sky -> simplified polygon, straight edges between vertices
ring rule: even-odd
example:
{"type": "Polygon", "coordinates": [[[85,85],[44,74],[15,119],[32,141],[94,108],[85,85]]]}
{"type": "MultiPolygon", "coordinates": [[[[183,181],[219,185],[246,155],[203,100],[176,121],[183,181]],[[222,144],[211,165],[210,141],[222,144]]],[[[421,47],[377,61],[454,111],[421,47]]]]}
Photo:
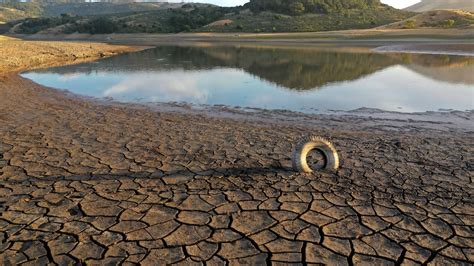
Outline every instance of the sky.
{"type": "MultiPolygon", "coordinates": [[[[249,1],[247,0],[189,0],[185,2],[199,2],[210,3],[222,6],[233,6],[242,5],[249,1]]],[[[412,5],[418,2],[420,2],[420,0],[381,0],[382,2],[393,6],[397,8],[404,8],[412,5]]],[[[179,0],[172,0],[169,2],[182,2],[179,0]]]]}

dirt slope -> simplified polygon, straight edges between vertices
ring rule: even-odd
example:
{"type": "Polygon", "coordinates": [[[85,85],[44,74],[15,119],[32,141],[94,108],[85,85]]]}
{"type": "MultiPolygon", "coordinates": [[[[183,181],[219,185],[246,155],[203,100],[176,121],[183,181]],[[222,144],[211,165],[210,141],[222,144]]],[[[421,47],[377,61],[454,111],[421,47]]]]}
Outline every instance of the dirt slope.
{"type": "Polygon", "coordinates": [[[404,10],[415,12],[422,12],[443,9],[457,9],[474,12],[474,0],[422,0],[421,2],[407,8],[404,10]]]}
{"type": "Polygon", "coordinates": [[[474,13],[469,12],[461,10],[437,10],[431,11],[424,12],[402,21],[389,24],[379,28],[386,29],[399,29],[420,28],[424,28],[428,27],[435,28],[458,28],[473,27],[474,23],[474,13]]]}
{"type": "Polygon", "coordinates": [[[124,46],[120,46],[95,43],[52,42],[34,41],[25,41],[0,35],[0,74],[6,72],[12,72],[24,69],[29,69],[57,65],[76,63],[87,61],[91,61],[98,58],[112,55],[124,52],[133,51],[140,48],[135,48],[124,46]],[[10,55],[15,54],[15,56],[10,55]]]}

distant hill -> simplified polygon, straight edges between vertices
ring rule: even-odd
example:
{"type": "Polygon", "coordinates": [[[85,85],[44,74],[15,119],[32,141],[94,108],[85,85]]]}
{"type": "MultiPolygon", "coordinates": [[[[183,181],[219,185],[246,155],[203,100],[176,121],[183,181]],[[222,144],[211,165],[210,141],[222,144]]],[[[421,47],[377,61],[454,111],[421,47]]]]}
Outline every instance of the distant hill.
{"type": "Polygon", "coordinates": [[[357,9],[362,10],[379,7],[381,4],[380,0],[317,0],[295,1],[267,0],[249,0],[251,1],[244,6],[255,12],[269,11],[291,15],[299,15],[307,13],[326,13],[337,12],[352,9],[357,9]]]}
{"type": "Polygon", "coordinates": [[[21,19],[29,17],[35,17],[39,15],[39,11],[38,13],[37,10],[32,9],[28,12],[24,10],[16,8],[15,6],[4,5],[0,4],[0,21],[5,22],[9,22],[9,21],[21,19]]]}
{"type": "Polygon", "coordinates": [[[422,12],[435,10],[448,9],[454,9],[467,11],[474,12],[474,0],[422,0],[421,2],[409,7],[405,9],[406,11],[417,12],[422,12]]]}
{"type": "Polygon", "coordinates": [[[275,0],[251,0],[247,5],[236,7],[221,7],[204,4],[118,4],[107,3],[69,4],[56,5],[52,8],[47,5],[41,5],[41,16],[27,19],[9,24],[18,33],[32,34],[37,33],[89,33],[93,34],[106,33],[163,33],[196,32],[301,32],[371,28],[403,20],[414,15],[413,13],[396,9],[380,3],[379,0],[325,0],[303,1],[298,5],[292,5],[296,2],[275,0]],[[145,7],[149,9],[140,10],[145,7]]]}
{"type": "Polygon", "coordinates": [[[224,16],[226,12],[232,11],[232,8],[226,8],[218,7],[206,4],[186,4],[176,8],[164,8],[156,10],[132,12],[93,15],[85,16],[77,16],[64,13],[56,17],[45,17],[29,18],[9,23],[11,33],[33,34],[38,33],[54,34],[59,33],[87,33],[94,34],[117,33],[169,33],[188,32],[196,30],[224,16]]]}
{"type": "Polygon", "coordinates": [[[111,3],[107,2],[95,3],[63,3],[41,2],[25,2],[27,3],[17,2],[19,3],[0,4],[0,21],[4,21],[6,22],[25,18],[46,17],[52,17],[59,16],[62,14],[67,14],[75,16],[85,16],[126,13],[150,11],[174,8],[179,8],[184,4],[180,3],[111,3]]]}
{"type": "Polygon", "coordinates": [[[304,32],[372,28],[378,26],[405,19],[413,15],[411,12],[402,11],[381,3],[380,0],[316,0],[294,1],[270,0],[251,0],[238,12],[228,13],[220,20],[207,25],[199,30],[213,32],[234,32],[238,31],[249,32],[304,32]]]}
{"type": "Polygon", "coordinates": [[[474,26],[474,13],[469,12],[460,10],[437,10],[433,11],[429,11],[418,14],[405,20],[389,24],[379,28],[396,29],[403,29],[422,28],[426,27],[435,28],[461,28],[474,26]]]}
{"type": "Polygon", "coordinates": [[[44,5],[43,10],[44,8],[43,16],[58,16],[65,13],[77,16],[87,16],[93,15],[114,14],[136,12],[151,11],[164,9],[171,8],[179,8],[184,4],[178,3],[114,3],[102,2],[100,3],[72,3],[52,4],[48,4],[44,5]]]}
{"type": "Polygon", "coordinates": [[[199,29],[200,31],[213,32],[253,32],[257,33],[264,32],[309,32],[338,30],[357,29],[366,29],[380,26],[403,20],[414,15],[413,13],[402,11],[383,5],[371,8],[357,9],[344,9],[336,12],[324,13],[307,13],[300,15],[290,15],[266,11],[256,14],[248,10],[244,10],[236,14],[228,14],[220,20],[199,29]]]}

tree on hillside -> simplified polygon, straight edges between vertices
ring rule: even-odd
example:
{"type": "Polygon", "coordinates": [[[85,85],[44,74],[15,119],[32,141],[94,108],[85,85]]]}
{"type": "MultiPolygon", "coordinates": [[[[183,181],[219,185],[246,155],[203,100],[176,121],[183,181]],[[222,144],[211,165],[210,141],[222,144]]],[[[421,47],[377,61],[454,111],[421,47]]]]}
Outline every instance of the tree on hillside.
{"type": "Polygon", "coordinates": [[[314,13],[321,13],[338,12],[347,9],[358,9],[371,8],[380,5],[380,0],[251,0],[246,6],[254,12],[270,11],[289,14],[314,13]]]}
{"type": "Polygon", "coordinates": [[[455,20],[451,19],[447,19],[449,20],[446,20],[442,22],[442,26],[445,28],[450,28],[454,26],[455,22],[455,20]]]}
{"type": "Polygon", "coordinates": [[[416,22],[413,20],[409,20],[405,21],[403,28],[408,29],[412,29],[416,27],[416,22]]]}
{"type": "Polygon", "coordinates": [[[305,9],[304,5],[300,2],[294,2],[289,5],[289,9],[290,13],[296,15],[300,15],[304,13],[305,9]]]}
{"type": "Polygon", "coordinates": [[[116,23],[115,23],[111,20],[108,18],[104,17],[100,17],[90,21],[77,31],[81,32],[95,34],[105,34],[114,33],[117,29],[116,23]]]}

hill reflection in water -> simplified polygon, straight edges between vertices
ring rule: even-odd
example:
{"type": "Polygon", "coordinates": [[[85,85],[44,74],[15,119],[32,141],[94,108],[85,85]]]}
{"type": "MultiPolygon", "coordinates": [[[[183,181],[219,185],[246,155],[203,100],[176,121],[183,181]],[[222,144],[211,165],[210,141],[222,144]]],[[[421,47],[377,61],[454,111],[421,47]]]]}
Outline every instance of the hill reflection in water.
{"type": "Polygon", "coordinates": [[[25,76],[45,85],[70,90],[76,93],[97,97],[109,97],[123,101],[167,102],[180,101],[201,104],[222,104],[239,106],[277,109],[281,108],[301,111],[309,109],[353,109],[361,107],[379,108],[389,110],[418,111],[435,110],[442,108],[472,109],[472,105],[464,99],[472,97],[474,81],[472,73],[474,66],[474,58],[455,56],[371,53],[367,48],[306,47],[220,46],[200,45],[202,46],[162,46],[135,53],[121,55],[90,63],[47,69],[24,74],[25,76]],[[442,91],[450,86],[453,87],[450,92],[442,91]],[[354,99],[334,99],[342,96],[354,99]],[[425,97],[424,103],[420,100],[416,97],[425,97]],[[289,91],[282,93],[281,88],[289,91]]]}
{"type": "MultiPolygon", "coordinates": [[[[234,47],[230,46],[204,47],[182,46],[164,46],[135,53],[121,55],[101,60],[99,64],[91,63],[79,65],[81,73],[90,73],[99,71],[124,72],[162,70],[207,70],[217,68],[237,68],[267,81],[289,89],[302,90],[316,89],[329,83],[355,80],[364,76],[394,65],[403,65],[425,76],[442,81],[455,83],[474,84],[474,76],[471,71],[474,67],[474,58],[457,56],[432,55],[363,53],[345,52],[303,48],[234,47]]],[[[69,74],[77,71],[79,67],[74,65],[42,71],[63,74],[69,74]]]]}

